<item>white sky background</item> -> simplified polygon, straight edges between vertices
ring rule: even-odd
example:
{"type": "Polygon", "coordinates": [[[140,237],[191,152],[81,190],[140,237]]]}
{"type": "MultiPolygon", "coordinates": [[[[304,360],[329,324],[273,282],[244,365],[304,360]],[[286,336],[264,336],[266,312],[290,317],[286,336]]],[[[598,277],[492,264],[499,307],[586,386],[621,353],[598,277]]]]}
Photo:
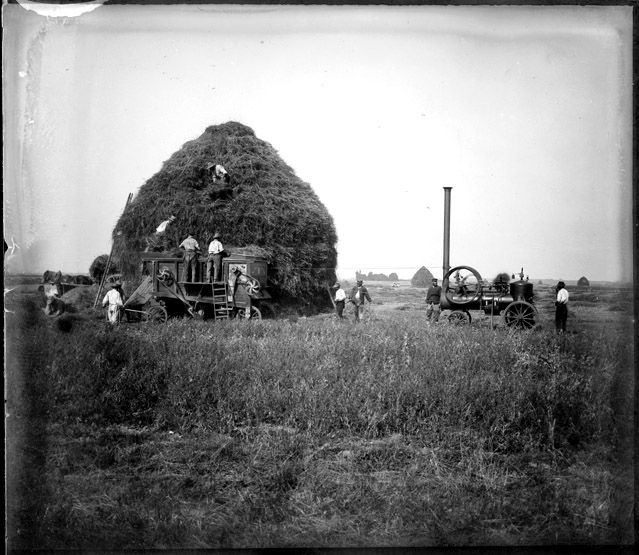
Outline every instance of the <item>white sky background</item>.
{"type": "Polygon", "coordinates": [[[630,280],[632,275],[632,162],[631,158],[632,16],[630,7],[501,7],[145,6],[103,6],[79,17],[44,17],[11,4],[4,7],[4,234],[19,247],[5,265],[9,271],[86,273],[95,256],[110,251],[110,236],[130,191],[135,193],[182,144],[199,136],[207,126],[236,120],[254,129],[257,137],[272,144],[300,178],[310,184],[333,216],[338,235],[338,275],[349,279],[358,270],[398,274],[409,279],[422,264],[441,278],[444,186],[452,186],[451,265],[472,265],[487,279],[501,271],[518,272],[522,265],[531,278],[630,280]]]}

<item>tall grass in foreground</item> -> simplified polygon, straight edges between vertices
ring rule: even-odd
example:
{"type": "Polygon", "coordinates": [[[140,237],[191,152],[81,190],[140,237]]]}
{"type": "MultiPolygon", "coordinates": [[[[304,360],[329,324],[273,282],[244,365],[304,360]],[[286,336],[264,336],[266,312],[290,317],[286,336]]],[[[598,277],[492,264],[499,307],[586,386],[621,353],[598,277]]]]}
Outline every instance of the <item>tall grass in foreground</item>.
{"type": "Polygon", "coordinates": [[[376,438],[393,434],[440,435],[453,428],[474,433],[490,448],[498,451],[557,446],[562,442],[586,441],[611,432],[611,383],[622,346],[602,338],[560,338],[544,333],[515,333],[468,328],[431,330],[381,320],[360,326],[345,326],[333,320],[303,320],[293,323],[286,321],[236,322],[218,324],[172,321],[166,327],[80,330],[59,346],[50,369],[56,404],[65,414],[104,423],[151,424],[185,432],[196,427],[227,434],[240,427],[266,423],[313,431],[317,435],[337,433],[376,438]],[[602,348],[589,349],[591,340],[602,348]]]}
{"type": "Polygon", "coordinates": [[[17,547],[130,549],[139,548],[496,544],[611,543],[627,537],[628,504],[615,483],[614,444],[617,438],[619,397],[629,351],[626,339],[604,329],[563,338],[547,333],[448,327],[426,328],[422,314],[396,312],[359,325],[322,318],[252,322],[171,321],[165,326],[106,328],[102,323],[87,321],[67,334],[36,317],[9,343],[22,353],[33,381],[31,403],[45,432],[38,466],[28,467],[33,483],[39,481],[39,498],[30,507],[32,522],[17,519],[32,535],[11,544],[17,547]]]}

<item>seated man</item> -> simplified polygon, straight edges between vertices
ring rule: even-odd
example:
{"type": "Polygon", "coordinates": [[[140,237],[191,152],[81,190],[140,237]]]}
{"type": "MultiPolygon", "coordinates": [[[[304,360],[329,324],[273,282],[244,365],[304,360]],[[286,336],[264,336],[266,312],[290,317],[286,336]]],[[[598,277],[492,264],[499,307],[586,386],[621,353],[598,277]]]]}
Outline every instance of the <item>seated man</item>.
{"type": "Polygon", "coordinates": [[[207,164],[206,169],[211,175],[214,181],[223,181],[226,183],[230,182],[230,177],[228,173],[222,165],[216,164],[211,162],[207,164]]]}

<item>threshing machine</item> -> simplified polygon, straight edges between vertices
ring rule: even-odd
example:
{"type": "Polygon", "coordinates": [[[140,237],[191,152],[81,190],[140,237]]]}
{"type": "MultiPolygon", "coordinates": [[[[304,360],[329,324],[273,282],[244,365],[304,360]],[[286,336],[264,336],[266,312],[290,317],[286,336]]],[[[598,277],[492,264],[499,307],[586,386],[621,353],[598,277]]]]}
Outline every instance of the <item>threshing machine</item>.
{"type": "Polygon", "coordinates": [[[264,301],[271,298],[266,290],[267,276],[267,261],[263,257],[239,254],[233,254],[223,260],[222,271],[223,281],[210,282],[205,280],[206,257],[198,257],[196,268],[196,281],[186,281],[185,277],[184,258],[161,253],[145,252],[142,256],[142,272],[144,279],[140,285],[125,302],[126,317],[134,316],[138,312],[146,316],[153,314],[151,319],[164,323],[169,316],[187,316],[216,319],[241,318],[261,319],[262,315],[260,307],[264,301]]]}

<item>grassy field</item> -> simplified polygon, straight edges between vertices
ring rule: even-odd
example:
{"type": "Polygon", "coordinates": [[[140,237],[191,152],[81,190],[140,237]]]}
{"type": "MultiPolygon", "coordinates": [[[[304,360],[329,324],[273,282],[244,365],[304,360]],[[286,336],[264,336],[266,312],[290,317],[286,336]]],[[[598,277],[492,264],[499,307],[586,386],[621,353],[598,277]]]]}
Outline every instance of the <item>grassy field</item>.
{"type": "Polygon", "coordinates": [[[422,291],[403,283],[397,290],[384,283],[367,284],[375,302],[364,322],[338,321],[332,314],[245,322],[170,321],[166,326],[128,324],[112,330],[90,310],[47,320],[34,293],[16,293],[6,302],[6,392],[8,545],[10,549],[87,549],[416,546],[473,545],[628,544],[633,542],[633,327],[630,300],[616,291],[572,292],[568,335],[554,334],[551,290],[536,286],[540,327],[530,332],[514,332],[477,313],[471,326],[427,325],[422,291]]]}

